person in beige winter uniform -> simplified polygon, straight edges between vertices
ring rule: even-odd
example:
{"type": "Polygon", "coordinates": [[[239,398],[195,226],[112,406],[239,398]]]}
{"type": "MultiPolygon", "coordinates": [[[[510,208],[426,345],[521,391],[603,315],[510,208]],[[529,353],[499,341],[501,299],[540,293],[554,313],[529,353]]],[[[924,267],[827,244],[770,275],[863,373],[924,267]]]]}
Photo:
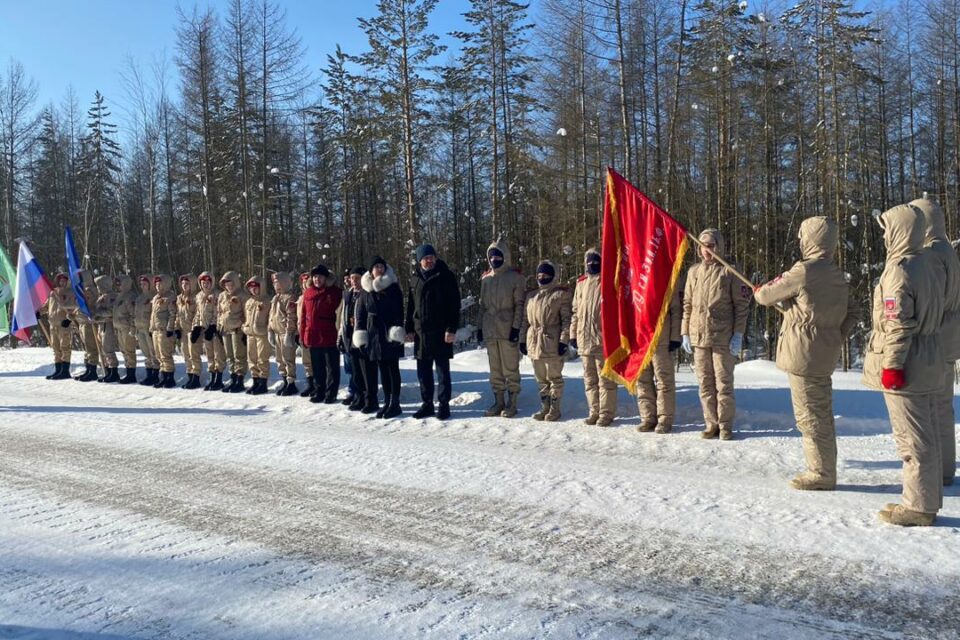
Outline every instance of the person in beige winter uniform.
{"type": "Polygon", "coordinates": [[[526,281],[522,274],[512,266],[510,252],[507,244],[499,241],[491,244],[487,251],[488,262],[491,268],[482,275],[479,302],[480,328],[477,342],[486,343],[490,375],[490,384],[495,396],[494,404],[484,412],[489,417],[499,415],[512,418],[517,412],[517,402],[521,387],[521,381],[519,368],[520,354],[518,347],[526,294],[526,281]]]}
{"type": "Polygon", "coordinates": [[[156,384],[159,378],[159,362],[156,353],[150,327],[153,299],[156,293],[153,274],[143,274],[138,277],[138,282],[141,292],[136,298],[134,310],[134,323],[138,344],[144,356],[147,375],[140,384],[150,386],[156,384]]]}
{"type": "Polygon", "coordinates": [[[878,220],[883,229],[887,254],[884,270],[874,291],[872,315],[873,323],[864,362],[864,384],[882,391],[888,410],[898,453],[903,461],[903,492],[901,504],[890,504],[878,514],[883,521],[899,525],[931,525],[941,507],[943,492],[939,426],[935,420],[936,400],[944,385],[944,352],[940,337],[944,306],[945,277],[933,254],[923,249],[927,226],[922,213],[911,205],[899,205],[883,213],[878,220]]]}
{"type": "Polygon", "coordinates": [[[70,364],[72,351],[73,323],[71,316],[77,305],[68,275],[64,273],[58,273],[55,278],[55,288],[49,297],[46,307],[46,313],[50,327],[51,337],[51,347],[53,351],[55,363],[55,372],[45,377],[54,380],[66,379],[70,377],[70,364]]]}
{"type": "Polygon", "coordinates": [[[537,420],[557,421],[561,416],[561,406],[564,383],[562,371],[570,338],[570,326],[572,314],[572,298],[570,290],[555,281],[555,266],[547,260],[538,264],[537,273],[538,289],[527,295],[521,331],[522,339],[520,351],[531,358],[540,393],[541,409],[532,416],[537,420]]]}
{"type": "Polygon", "coordinates": [[[924,198],[910,202],[923,214],[926,227],[925,248],[942,271],[945,282],[943,323],[941,329],[941,341],[945,363],[944,385],[935,398],[935,414],[940,430],[943,481],[945,485],[953,485],[956,471],[956,437],[954,407],[954,381],[956,360],[960,358],[960,261],[955,250],[947,238],[943,211],[939,204],[924,198]]]}
{"type": "Polygon", "coordinates": [[[263,278],[256,276],[249,279],[245,285],[250,297],[246,301],[244,307],[244,323],[241,330],[247,337],[247,349],[249,368],[254,382],[246,392],[255,395],[266,393],[271,353],[271,346],[268,339],[270,308],[270,303],[263,278]]]}
{"type": "Polygon", "coordinates": [[[640,424],[636,429],[641,432],[654,431],[660,435],[672,432],[676,402],[675,365],[674,353],[681,345],[681,326],[682,314],[681,289],[679,284],[674,289],[657,346],[650,364],[642,373],[638,380],[637,395],[640,424]]]}
{"type": "Polygon", "coordinates": [[[223,339],[226,363],[230,367],[231,382],[223,387],[223,392],[237,393],[244,390],[244,380],[247,370],[247,338],[242,329],[244,322],[244,306],[249,294],[243,288],[238,272],[229,271],[220,278],[221,291],[218,302],[218,330],[223,339]]]}
{"type": "Polygon", "coordinates": [[[793,479],[791,485],[798,490],[834,490],[837,481],[836,466],[837,449],[832,399],[832,374],[840,357],[843,345],[860,317],[855,297],[851,295],[845,276],[833,260],[839,238],[837,224],[827,217],[819,216],[805,219],[799,229],[799,240],[802,258],[788,271],[755,290],[756,303],[766,306],[778,305],[784,313],[777,346],[777,367],[789,374],[792,403],[797,426],[801,433],[807,470],[793,479]]]}
{"type": "Polygon", "coordinates": [[[175,333],[177,316],[176,295],[172,289],[172,280],[170,276],[163,274],[154,276],[154,284],[156,293],[152,301],[150,324],[150,329],[153,340],[154,349],[160,364],[160,376],[154,387],[172,388],[175,386],[174,374],[175,366],[173,358],[176,338],[175,333]]]}
{"type": "Polygon", "coordinates": [[[135,309],[137,298],[136,292],[132,290],[133,281],[130,276],[123,274],[116,278],[117,292],[113,321],[120,350],[124,358],[125,376],[120,380],[120,384],[129,384],[136,383],[137,349],[137,339],[135,323],[135,309]]]}
{"type": "Polygon", "coordinates": [[[700,234],[699,241],[705,246],[700,249],[701,261],[690,268],[685,286],[681,327],[682,343],[685,352],[694,355],[694,363],[700,387],[700,397],[705,419],[705,429],[701,435],[706,439],[719,437],[724,440],[732,439],[735,414],[734,368],[741,349],[747,322],[752,289],[741,282],[706,249],[719,256],[724,252],[723,237],[718,229],[707,229],[700,234]]]}
{"type": "Polygon", "coordinates": [[[221,390],[223,386],[222,378],[225,361],[224,343],[217,329],[219,291],[214,287],[215,279],[212,273],[208,271],[203,271],[198,278],[199,290],[196,296],[196,316],[194,320],[194,332],[199,328],[198,340],[202,340],[202,349],[206,354],[209,377],[208,383],[204,387],[205,391],[221,390]]]}
{"type": "Polygon", "coordinates": [[[177,297],[177,315],[175,332],[184,360],[187,375],[187,379],[181,388],[186,389],[195,389],[200,387],[202,345],[200,338],[202,331],[195,323],[197,306],[196,297],[198,291],[197,278],[192,274],[182,274],[179,279],[180,292],[177,297]]]}
{"type": "Polygon", "coordinates": [[[296,352],[298,344],[298,320],[297,322],[298,297],[293,289],[293,282],[289,273],[277,272],[272,275],[272,281],[275,293],[270,305],[269,320],[269,330],[272,334],[278,370],[282,383],[276,395],[288,396],[300,393],[296,383],[296,352]]]}
{"type": "Polygon", "coordinates": [[[94,324],[100,349],[101,365],[104,370],[104,376],[97,381],[110,383],[119,382],[117,353],[119,346],[113,320],[117,296],[115,290],[115,281],[113,276],[101,275],[94,278],[98,294],[92,311],[94,315],[94,324]]]}
{"type": "MultiPolygon", "coordinates": [[[[93,320],[81,311],[79,307],[73,311],[71,318],[73,322],[77,327],[84,350],[84,362],[86,369],[84,373],[73,379],[86,382],[98,379],[97,374],[97,367],[100,361],[100,351],[93,320]]],[[[82,285],[84,296],[91,314],[94,313],[94,306],[99,295],[91,273],[81,269],[78,273],[82,285]]]]}
{"type": "Polygon", "coordinates": [[[580,276],[575,287],[573,297],[570,330],[570,343],[579,354],[583,365],[585,389],[589,410],[589,414],[585,422],[589,425],[610,426],[616,414],[617,404],[617,386],[615,382],[600,375],[604,364],[600,319],[600,305],[601,285],[600,278],[601,256],[597,249],[589,249],[584,256],[586,273],[580,276]]]}

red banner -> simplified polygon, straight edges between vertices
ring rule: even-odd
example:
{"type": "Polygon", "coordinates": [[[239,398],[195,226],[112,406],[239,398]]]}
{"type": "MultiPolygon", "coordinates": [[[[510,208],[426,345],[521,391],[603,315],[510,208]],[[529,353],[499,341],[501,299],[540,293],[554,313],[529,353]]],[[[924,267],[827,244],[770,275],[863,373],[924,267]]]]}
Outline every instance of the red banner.
{"type": "Polygon", "coordinates": [[[634,395],[639,376],[649,364],[655,352],[688,246],[687,231],[661,208],[612,169],[608,169],[603,226],[601,288],[601,323],[605,362],[603,375],[622,384],[634,395]]]}

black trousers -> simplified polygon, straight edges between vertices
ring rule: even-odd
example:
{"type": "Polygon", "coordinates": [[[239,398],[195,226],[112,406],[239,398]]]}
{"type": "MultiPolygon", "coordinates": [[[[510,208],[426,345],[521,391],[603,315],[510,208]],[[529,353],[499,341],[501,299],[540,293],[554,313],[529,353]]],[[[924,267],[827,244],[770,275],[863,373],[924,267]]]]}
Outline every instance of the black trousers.
{"type": "Polygon", "coordinates": [[[349,389],[350,393],[356,397],[365,398],[366,383],[365,382],[366,375],[364,370],[365,364],[365,360],[358,349],[350,349],[345,356],[345,360],[350,366],[346,369],[350,377],[350,384],[349,389]]]}
{"type": "Polygon", "coordinates": [[[399,359],[394,358],[377,361],[364,360],[364,364],[366,391],[366,405],[371,406],[377,404],[377,374],[381,376],[385,404],[389,404],[394,395],[398,403],[401,385],[399,365],[399,359]]]}
{"type": "Polygon", "coordinates": [[[452,391],[451,387],[450,358],[426,358],[417,360],[417,373],[421,394],[421,398],[424,403],[434,403],[434,367],[439,381],[437,387],[437,399],[440,404],[449,404],[452,391]]]}
{"type": "Polygon", "coordinates": [[[321,395],[326,399],[335,399],[340,385],[340,353],[336,347],[310,347],[311,361],[316,395],[321,395]]]}

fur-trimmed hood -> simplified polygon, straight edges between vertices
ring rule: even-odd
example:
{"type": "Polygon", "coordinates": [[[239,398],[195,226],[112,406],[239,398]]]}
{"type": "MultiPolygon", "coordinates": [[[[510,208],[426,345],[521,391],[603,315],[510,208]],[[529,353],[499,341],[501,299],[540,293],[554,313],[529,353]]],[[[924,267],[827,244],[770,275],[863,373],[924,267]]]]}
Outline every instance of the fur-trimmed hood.
{"type": "Polygon", "coordinates": [[[158,274],[153,277],[155,290],[156,290],[158,295],[163,295],[171,291],[172,284],[172,280],[170,276],[165,274],[158,274]]]}
{"type": "Polygon", "coordinates": [[[128,275],[122,274],[116,277],[116,283],[117,289],[120,294],[125,294],[129,293],[132,289],[132,278],[128,275]]]}
{"type": "Polygon", "coordinates": [[[188,295],[195,295],[199,290],[198,282],[196,276],[193,274],[182,274],[178,279],[177,283],[178,289],[178,294],[183,293],[182,288],[182,282],[186,281],[190,283],[190,290],[188,295]]]}
{"type": "MultiPolygon", "coordinates": [[[[698,236],[698,238],[702,243],[706,237],[712,240],[714,244],[713,253],[722,258],[725,253],[725,245],[723,236],[720,230],[715,228],[706,228],[698,236]]],[[[698,251],[699,260],[703,260],[698,251]]]]}
{"type": "Polygon", "coordinates": [[[137,279],[138,285],[140,289],[141,293],[148,293],[155,290],[154,285],[154,274],[145,273],[139,275],[137,279]],[[147,290],[143,292],[143,285],[145,279],[147,286],[147,290]]]}
{"type": "Polygon", "coordinates": [[[281,271],[273,273],[271,277],[275,293],[280,294],[288,293],[292,288],[292,279],[289,273],[281,271]]]}
{"type": "Polygon", "coordinates": [[[94,282],[100,295],[106,295],[114,292],[114,280],[113,276],[107,275],[104,274],[96,277],[94,282]]]}
{"type": "Polygon", "coordinates": [[[508,244],[502,240],[491,242],[487,249],[488,263],[489,261],[489,254],[492,249],[498,249],[503,255],[504,261],[502,265],[493,271],[498,273],[512,268],[512,256],[508,244]]]}
{"type": "Polygon", "coordinates": [[[917,208],[908,204],[902,204],[894,207],[883,213],[878,220],[879,223],[884,230],[884,239],[887,251],[886,261],[891,262],[908,255],[918,254],[923,250],[927,224],[921,211],[917,208]]]}
{"type": "Polygon", "coordinates": [[[240,278],[240,274],[236,271],[228,271],[220,278],[219,283],[222,290],[227,290],[225,283],[229,282],[233,282],[236,287],[233,294],[235,294],[244,287],[240,278]]]}
{"type": "Polygon", "coordinates": [[[948,242],[944,213],[940,205],[936,202],[927,198],[922,198],[911,201],[909,204],[919,210],[923,215],[926,227],[925,232],[925,246],[930,246],[936,241],[948,242]]]}
{"type": "Polygon", "coordinates": [[[265,283],[262,277],[258,276],[253,276],[246,281],[244,287],[249,294],[254,298],[261,301],[266,300],[267,294],[265,283]],[[259,287],[257,295],[254,295],[249,289],[254,285],[259,287]]]}
{"type": "Polygon", "coordinates": [[[393,284],[397,283],[398,279],[394,270],[390,265],[386,265],[385,273],[381,276],[374,278],[371,271],[367,271],[362,277],[361,284],[363,290],[369,292],[381,292],[385,290],[393,284]]]}

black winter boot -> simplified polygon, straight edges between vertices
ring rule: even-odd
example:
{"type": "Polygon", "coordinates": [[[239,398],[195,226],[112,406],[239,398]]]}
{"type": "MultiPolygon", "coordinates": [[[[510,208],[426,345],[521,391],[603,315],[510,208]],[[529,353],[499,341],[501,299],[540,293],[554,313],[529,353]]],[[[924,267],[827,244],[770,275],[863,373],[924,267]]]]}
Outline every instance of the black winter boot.
{"type": "Polygon", "coordinates": [[[201,386],[199,374],[188,374],[188,379],[182,388],[190,390],[200,388],[201,386]]]}
{"type": "Polygon", "coordinates": [[[223,372],[218,371],[213,373],[209,382],[206,389],[210,391],[222,390],[225,387],[222,380],[223,372]]]}
{"type": "Polygon", "coordinates": [[[300,394],[301,397],[311,397],[315,390],[314,379],[312,376],[307,376],[307,386],[300,394]]]}
{"type": "Polygon", "coordinates": [[[136,367],[125,367],[125,376],[118,383],[125,385],[129,384],[133,384],[137,382],[136,373],[136,367]]]}
{"type": "Polygon", "coordinates": [[[351,411],[359,411],[363,409],[364,403],[363,396],[358,393],[353,402],[348,408],[351,411]]]}
{"type": "Polygon", "coordinates": [[[244,381],[246,376],[242,374],[235,374],[233,377],[234,381],[229,390],[230,393],[240,393],[245,391],[244,381]]]}
{"type": "Polygon", "coordinates": [[[60,380],[67,379],[71,377],[69,369],[70,369],[70,362],[62,362],[59,373],[56,373],[52,379],[55,380],[60,380]]]}
{"type": "Polygon", "coordinates": [[[83,382],[87,382],[92,381],[97,379],[97,365],[86,364],[85,372],[74,378],[75,380],[83,382]]]}
{"type": "Polygon", "coordinates": [[[450,408],[448,403],[440,403],[438,408],[436,417],[440,420],[446,420],[450,418],[450,408]]]}
{"type": "Polygon", "coordinates": [[[385,419],[389,419],[401,415],[402,411],[399,400],[399,395],[394,393],[390,398],[382,417],[385,419]]]}
{"type": "Polygon", "coordinates": [[[155,388],[176,388],[176,382],[174,376],[174,372],[160,372],[159,374],[158,381],[154,385],[155,388]]]}
{"type": "Polygon", "coordinates": [[[102,381],[105,383],[115,383],[120,382],[120,377],[118,371],[118,367],[110,367],[106,369],[107,374],[105,376],[102,381]]]}
{"type": "Polygon", "coordinates": [[[287,381],[282,389],[282,393],[279,394],[282,396],[293,396],[299,394],[299,390],[295,382],[291,382],[287,381]]]}
{"type": "Polygon", "coordinates": [[[355,395],[350,393],[347,397],[342,400],[341,399],[341,404],[347,406],[348,406],[353,404],[355,400],[355,395]]]}
{"type": "MultiPolygon", "coordinates": [[[[380,413],[379,409],[380,409],[377,397],[373,395],[364,405],[361,410],[361,413],[366,414],[375,414],[380,413]]],[[[382,416],[381,413],[378,417],[382,416]]]]}
{"type": "Polygon", "coordinates": [[[228,382],[224,384],[221,390],[224,393],[230,393],[236,381],[236,374],[231,373],[230,378],[228,382]]]}
{"type": "Polygon", "coordinates": [[[285,393],[288,383],[285,378],[281,382],[281,386],[276,390],[275,395],[279,396],[288,395],[285,393]]]}
{"type": "Polygon", "coordinates": [[[62,363],[58,362],[55,362],[55,368],[53,372],[45,376],[45,379],[50,380],[56,379],[56,378],[60,373],[62,369],[62,363]]]}
{"type": "Polygon", "coordinates": [[[153,386],[157,381],[157,370],[152,368],[146,368],[146,376],[139,384],[146,386],[153,386]]]}
{"type": "Polygon", "coordinates": [[[427,417],[434,416],[435,414],[434,406],[432,402],[424,402],[421,406],[412,416],[416,419],[423,419],[427,417]]]}
{"type": "Polygon", "coordinates": [[[251,387],[246,392],[251,395],[261,395],[267,393],[267,378],[253,378],[253,383],[251,387]]]}

